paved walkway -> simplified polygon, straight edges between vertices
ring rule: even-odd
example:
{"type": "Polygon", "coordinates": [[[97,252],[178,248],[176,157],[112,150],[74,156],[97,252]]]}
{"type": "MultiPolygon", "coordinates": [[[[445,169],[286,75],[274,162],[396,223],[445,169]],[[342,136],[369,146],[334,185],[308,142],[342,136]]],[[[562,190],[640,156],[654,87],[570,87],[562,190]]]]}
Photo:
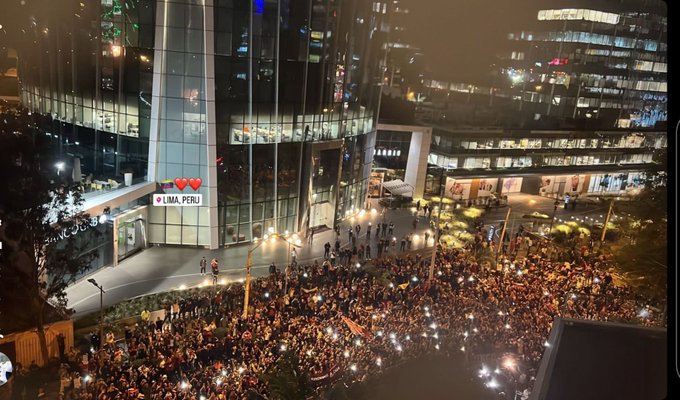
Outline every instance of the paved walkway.
{"type": "MultiPolygon", "coordinates": [[[[191,287],[212,281],[209,276],[200,276],[199,261],[203,255],[209,260],[216,257],[220,262],[220,281],[233,282],[245,278],[245,267],[249,244],[214,250],[182,247],[154,246],[121,262],[118,266],[103,268],[87,278],[93,278],[105,288],[104,305],[108,306],[124,300],[142,295],[178,289],[182,286],[191,287]]],[[[509,203],[512,210],[508,228],[516,232],[521,222],[530,223],[521,216],[536,211],[552,216],[554,199],[524,194],[514,194],[509,196],[509,203]]],[[[99,290],[84,279],[65,290],[69,298],[68,306],[74,309],[76,317],[99,310],[99,290]]],[[[268,274],[268,266],[274,261],[281,270],[289,259],[288,245],[283,241],[261,245],[253,254],[253,277],[268,274]]],[[[306,263],[323,257],[325,242],[335,243],[336,234],[332,229],[314,235],[313,244],[304,243],[298,251],[298,263],[306,263]]],[[[414,217],[410,209],[385,210],[384,217],[387,222],[393,221],[395,225],[394,235],[399,243],[402,236],[413,232],[412,224],[414,217]]],[[[605,206],[580,206],[575,210],[565,210],[561,205],[556,212],[556,218],[567,219],[571,216],[582,217],[589,214],[597,219],[607,211],[605,206]]],[[[383,219],[382,213],[367,213],[355,219],[352,225],[360,224],[362,228],[357,244],[365,243],[366,228],[369,221],[373,224],[372,234],[374,238],[377,223],[383,219]]],[[[428,228],[428,219],[421,218],[415,233],[420,237],[412,242],[412,250],[425,247],[423,235],[428,228]]],[[[507,207],[490,210],[484,217],[485,222],[497,224],[505,219],[507,207]]],[[[341,224],[340,237],[342,246],[349,244],[347,231],[351,222],[341,224]]],[[[377,248],[375,240],[371,240],[372,255],[376,256],[377,248]]],[[[374,200],[372,204],[381,209],[374,200]]],[[[437,218],[434,212],[431,217],[437,218]]]]}
{"type": "MultiPolygon", "coordinates": [[[[245,266],[250,243],[215,250],[181,247],[154,246],[121,262],[118,266],[102,269],[87,277],[95,279],[106,291],[103,299],[105,307],[127,299],[142,295],[178,289],[182,286],[191,287],[212,281],[209,276],[200,276],[199,260],[203,255],[209,260],[216,257],[220,263],[220,282],[233,282],[245,278],[245,266]]],[[[289,259],[289,245],[281,240],[273,243],[263,243],[253,254],[253,276],[257,277],[267,274],[269,265],[273,262],[282,270],[289,259]]],[[[100,310],[99,290],[84,278],[67,289],[68,307],[74,308],[76,317],[100,310]]],[[[332,229],[314,234],[313,244],[302,243],[302,247],[297,250],[298,263],[306,263],[323,257],[325,243],[329,241],[333,247],[337,235],[332,229]]],[[[414,218],[410,210],[385,210],[384,217],[387,222],[393,221],[395,225],[394,234],[399,243],[401,237],[413,231],[412,223],[414,218]]],[[[368,212],[354,220],[353,225],[360,224],[362,228],[356,245],[366,243],[366,228],[369,221],[373,224],[371,243],[373,257],[378,253],[375,238],[376,224],[384,219],[379,210],[375,213],[368,212]]],[[[425,247],[423,236],[428,227],[428,219],[422,217],[415,232],[420,238],[412,242],[412,250],[425,247]]],[[[350,221],[341,224],[340,238],[342,247],[349,245],[348,232],[350,221]]]]}

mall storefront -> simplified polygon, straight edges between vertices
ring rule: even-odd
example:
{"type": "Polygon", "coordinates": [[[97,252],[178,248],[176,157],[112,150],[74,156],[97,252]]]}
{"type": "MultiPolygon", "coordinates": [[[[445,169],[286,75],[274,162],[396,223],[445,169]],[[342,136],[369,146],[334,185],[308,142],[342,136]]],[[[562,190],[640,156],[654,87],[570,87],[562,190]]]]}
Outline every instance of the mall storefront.
{"type": "MultiPolygon", "coordinates": [[[[567,194],[571,196],[614,195],[626,196],[637,193],[644,186],[644,172],[615,172],[609,173],[532,176],[469,178],[462,178],[442,177],[445,183],[444,192],[445,196],[454,200],[475,201],[505,196],[514,193],[522,193],[561,198],[567,194]]],[[[439,177],[430,177],[426,183],[426,193],[435,194],[441,189],[438,185],[439,177]]]]}
{"type": "Polygon", "coordinates": [[[83,212],[90,216],[85,222],[76,227],[61,232],[50,241],[58,246],[64,245],[69,240],[76,240],[76,248],[81,249],[81,254],[93,256],[88,267],[76,276],[76,280],[80,280],[102,268],[116,265],[125,259],[143,250],[148,247],[147,223],[149,218],[148,191],[156,187],[154,183],[131,187],[129,191],[122,190],[118,196],[100,201],[94,199],[86,201],[83,207],[83,212]],[[141,193],[141,197],[135,198],[141,193]]]}

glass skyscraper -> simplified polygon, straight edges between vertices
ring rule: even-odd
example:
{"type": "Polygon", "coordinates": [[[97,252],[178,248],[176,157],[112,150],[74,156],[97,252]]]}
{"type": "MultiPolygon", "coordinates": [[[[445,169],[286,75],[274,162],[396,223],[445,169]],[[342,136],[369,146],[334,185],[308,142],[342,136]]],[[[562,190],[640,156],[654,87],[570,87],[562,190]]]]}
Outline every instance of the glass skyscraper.
{"type": "Polygon", "coordinates": [[[181,193],[176,185],[159,185],[180,178],[201,178],[201,185],[195,192],[204,198],[200,207],[149,207],[146,225],[149,243],[216,247],[257,239],[270,230],[306,233],[311,228],[329,226],[364,206],[373,152],[382,69],[379,63],[384,54],[384,35],[379,28],[385,16],[379,4],[360,0],[105,0],[88,2],[71,2],[78,12],[40,16],[25,37],[27,52],[19,56],[23,103],[39,117],[46,114],[53,140],[58,140],[66,160],[77,159],[82,174],[121,181],[126,172],[135,178],[131,184],[157,182],[155,193],[181,193]]]}

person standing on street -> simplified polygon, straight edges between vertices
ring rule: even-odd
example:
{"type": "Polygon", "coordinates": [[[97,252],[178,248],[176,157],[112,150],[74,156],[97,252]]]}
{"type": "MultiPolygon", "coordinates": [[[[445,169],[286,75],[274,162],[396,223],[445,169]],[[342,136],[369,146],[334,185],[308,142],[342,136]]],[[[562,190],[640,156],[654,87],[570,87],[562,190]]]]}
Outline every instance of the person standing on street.
{"type": "Polygon", "coordinates": [[[330,242],[326,242],[324,245],[324,259],[328,259],[328,258],[330,254],[331,245],[330,242]]]}
{"type": "Polygon", "coordinates": [[[218,260],[215,258],[214,257],[211,261],[211,265],[213,281],[213,285],[215,285],[217,283],[217,279],[219,272],[218,260]]]}
{"type": "Polygon", "coordinates": [[[204,255],[199,263],[200,267],[200,271],[201,275],[205,275],[206,271],[207,264],[207,260],[204,255]]]}
{"type": "Polygon", "coordinates": [[[371,234],[372,224],[371,222],[368,222],[367,231],[367,237],[366,235],[367,240],[370,239],[371,234]]]}
{"type": "Polygon", "coordinates": [[[392,236],[393,234],[394,226],[393,222],[390,222],[389,226],[388,235],[392,236]]]}

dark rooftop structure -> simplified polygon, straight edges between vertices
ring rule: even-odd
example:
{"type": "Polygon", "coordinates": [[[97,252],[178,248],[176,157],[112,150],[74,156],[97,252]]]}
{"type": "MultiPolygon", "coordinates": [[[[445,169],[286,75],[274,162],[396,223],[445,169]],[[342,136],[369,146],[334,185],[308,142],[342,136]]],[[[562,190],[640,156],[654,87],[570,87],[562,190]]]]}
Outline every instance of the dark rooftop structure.
{"type": "Polygon", "coordinates": [[[603,322],[566,319],[557,318],[554,323],[536,379],[530,400],[595,399],[615,399],[619,400],[632,399],[665,399],[667,395],[667,329],[603,322]]]}

